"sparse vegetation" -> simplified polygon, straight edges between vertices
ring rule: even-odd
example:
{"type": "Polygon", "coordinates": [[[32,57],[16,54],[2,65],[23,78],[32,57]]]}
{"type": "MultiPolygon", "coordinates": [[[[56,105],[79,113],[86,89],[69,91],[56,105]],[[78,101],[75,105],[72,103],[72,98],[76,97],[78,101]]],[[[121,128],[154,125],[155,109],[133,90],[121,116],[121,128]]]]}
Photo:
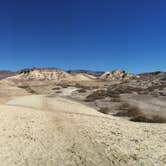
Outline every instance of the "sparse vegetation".
{"type": "Polygon", "coordinates": [[[130,120],[135,122],[139,122],[154,123],[166,123],[166,118],[160,117],[162,116],[155,115],[151,117],[150,118],[145,116],[146,115],[141,115],[143,116],[138,116],[131,119],[130,120]]]}
{"type": "Polygon", "coordinates": [[[95,91],[91,94],[86,97],[85,101],[87,102],[91,102],[99,99],[103,99],[103,98],[107,97],[107,94],[105,90],[98,90],[96,91],[95,91]]]}
{"type": "Polygon", "coordinates": [[[71,85],[66,84],[62,84],[61,87],[63,88],[67,88],[71,85]]]}
{"type": "Polygon", "coordinates": [[[111,98],[111,100],[109,101],[114,102],[121,102],[123,101],[119,98],[111,98]]]}
{"type": "MultiPolygon", "coordinates": [[[[125,97],[129,97],[129,98],[133,96],[133,100],[140,100],[141,103],[142,97],[146,99],[145,95],[148,95],[147,100],[149,100],[152,98],[155,100],[159,100],[159,96],[165,96],[166,92],[164,91],[164,87],[166,90],[166,82],[163,80],[158,81],[158,79],[150,77],[148,79],[144,79],[144,78],[145,77],[137,79],[131,80],[111,81],[113,82],[107,81],[104,82],[99,79],[94,84],[90,82],[85,83],[80,81],[74,82],[69,81],[71,82],[63,81],[65,82],[54,83],[55,85],[54,87],[50,86],[54,92],[58,94],[63,92],[63,88],[73,87],[77,87],[75,88],[78,93],[74,94],[73,95],[74,100],[75,98],[79,97],[79,100],[83,100],[83,98],[85,102],[90,102],[89,105],[96,107],[100,110],[98,111],[101,112],[105,114],[109,114],[110,110],[111,107],[114,111],[117,107],[117,111],[118,110],[116,114],[114,114],[115,116],[128,117],[129,117],[131,121],[142,122],[161,123],[165,123],[165,119],[160,117],[161,116],[152,116],[153,113],[154,115],[154,110],[150,111],[149,109],[150,115],[148,116],[143,112],[146,110],[141,110],[139,107],[132,105],[128,103],[124,103],[125,97]],[[158,99],[154,99],[154,97],[158,98],[158,99]],[[86,97],[84,95],[88,94],[86,97]]],[[[36,89],[34,86],[30,86],[26,85],[27,86],[20,86],[28,92],[32,94],[37,94],[36,89]]],[[[64,90],[67,91],[67,89],[64,90]]],[[[69,89],[70,92],[70,88],[69,89]]]]}
{"type": "Polygon", "coordinates": [[[147,89],[146,91],[146,89],[134,86],[123,85],[122,83],[114,85],[113,85],[109,87],[108,86],[107,93],[108,91],[108,96],[112,97],[111,96],[115,97],[113,95],[128,94],[130,94],[136,92],[138,94],[147,94],[149,93],[147,89]]]}
{"type": "Polygon", "coordinates": [[[23,86],[19,86],[19,88],[25,89],[28,93],[35,94],[39,94],[29,86],[25,85],[23,86]]]}
{"type": "Polygon", "coordinates": [[[115,90],[107,89],[106,94],[107,92],[107,96],[115,98],[120,98],[120,93],[119,92],[115,90]]]}
{"type": "Polygon", "coordinates": [[[93,92],[93,93],[86,97],[85,101],[87,101],[88,102],[97,100],[107,98],[105,97],[119,98],[120,98],[120,96],[119,92],[115,91],[105,90],[97,90],[93,92]]]}
{"type": "Polygon", "coordinates": [[[54,93],[63,93],[59,90],[54,93]]]}
{"type": "Polygon", "coordinates": [[[153,93],[155,92],[152,93],[153,97],[159,97],[159,94],[157,93],[153,93]]]}
{"type": "Polygon", "coordinates": [[[88,90],[92,89],[88,86],[85,86],[78,83],[77,82],[74,86],[74,87],[82,89],[85,89],[87,90],[90,89],[88,90]]]}
{"type": "Polygon", "coordinates": [[[99,87],[95,86],[85,86],[81,84],[77,83],[74,85],[74,87],[82,89],[89,90],[97,89],[99,87]]]}
{"type": "Polygon", "coordinates": [[[60,90],[61,88],[60,87],[56,87],[51,90],[60,90]]]}
{"type": "Polygon", "coordinates": [[[148,91],[152,92],[157,89],[158,90],[164,90],[162,89],[166,88],[166,83],[164,82],[160,82],[160,84],[158,85],[153,85],[149,87],[148,86],[148,91]]]}
{"type": "Polygon", "coordinates": [[[166,81],[166,77],[162,78],[159,80],[163,81],[166,81]]]}
{"type": "Polygon", "coordinates": [[[83,88],[76,90],[80,93],[85,93],[87,90],[83,88]]]}
{"type": "Polygon", "coordinates": [[[104,114],[109,114],[110,110],[110,109],[106,107],[103,107],[98,110],[98,111],[104,114]]]}
{"type": "Polygon", "coordinates": [[[136,117],[141,115],[142,114],[140,110],[137,106],[132,106],[128,103],[124,103],[120,105],[118,109],[119,110],[121,111],[117,113],[116,112],[115,116],[119,116],[132,117],[136,117]]]}
{"type": "Polygon", "coordinates": [[[164,118],[158,115],[149,116],[144,114],[137,106],[132,106],[128,103],[122,103],[124,104],[120,105],[118,109],[121,110],[115,114],[113,115],[115,116],[128,117],[132,118],[130,120],[135,122],[139,122],[154,123],[166,123],[166,118],[164,118]]]}

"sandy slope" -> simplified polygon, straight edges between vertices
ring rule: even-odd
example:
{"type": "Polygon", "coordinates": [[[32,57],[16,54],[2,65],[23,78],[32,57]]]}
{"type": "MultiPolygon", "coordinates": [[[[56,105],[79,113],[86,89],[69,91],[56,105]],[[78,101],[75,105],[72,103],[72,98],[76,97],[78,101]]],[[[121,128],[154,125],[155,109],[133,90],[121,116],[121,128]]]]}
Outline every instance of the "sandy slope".
{"type": "Polygon", "coordinates": [[[26,96],[17,98],[12,100],[8,102],[7,101],[7,105],[21,106],[26,107],[32,108],[39,109],[43,111],[47,111],[58,112],[62,111],[68,113],[78,113],[83,114],[103,116],[104,115],[98,112],[94,109],[79,103],[68,99],[66,99],[62,97],[56,97],[40,95],[29,95],[31,96],[26,96]]]}
{"type": "Polygon", "coordinates": [[[12,82],[7,80],[8,79],[3,79],[5,80],[0,80],[0,104],[3,104],[10,100],[19,96],[28,95],[28,92],[26,90],[16,87],[15,83],[12,82]]]}
{"type": "Polygon", "coordinates": [[[130,122],[116,117],[102,115],[93,109],[73,101],[58,97],[33,96],[35,95],[16,99],[8,103],[9,105],[0,105],[0,165],[4,166],[72,166],[119,166],[123,165],[132,166],[138,166],[142,165],[147,166],[162,166],[166,165],[166,138],[166,124],[143,124],[130,122]]]}

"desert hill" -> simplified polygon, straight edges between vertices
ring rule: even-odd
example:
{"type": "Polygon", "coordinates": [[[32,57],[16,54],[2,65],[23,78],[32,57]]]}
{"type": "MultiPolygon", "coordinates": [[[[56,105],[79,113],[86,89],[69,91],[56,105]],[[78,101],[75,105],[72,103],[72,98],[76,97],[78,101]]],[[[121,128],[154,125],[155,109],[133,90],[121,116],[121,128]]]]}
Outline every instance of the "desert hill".
{"type": "Polygon", "coordinates": [[[145,80],[150,80],[148,81],[153,80],[162,80],[160,81],[165,80],[166,80],[166,72],[161,71],[157,71],[155,72],[143,73],[139,74],[140,77],[145,80]]]}
{"type": "Polygon", "coordinates": [[[110,72],[103,78],[82,72],[67,72],[57,69],[35,69],[22,70],[14,76],[0,80],[0,166],[6,166],[10,165],[15,166],[62,166],[73,166],[77,165],[82,166],[125,166],[123,165],[132,166],[149,166],[153,165],[166,166],[166,148],[165,144],[166,132],[166,80],[162,79],[166,76],[162,73],[150,73],[137,76],[130,74],[125,71],[117,71],[110,72]]]}
{"type": "Polygon", "coordinates": [[[57,81],[65,78],[70,77],[68,76],[70,75],[65,72],[59,69],[52,69],[42,68],[44,69],[37,68],[34,68],[30,69],[26,69],[22,70],[14,77],[12,78],[23,80],[57,80],[57,81]]]}
{"type": "Polygon", "coordinates": [[[133,74],[128,73],[127,71],[121,70],[115,70],[111,72],[106,72],[100,76],[100,79],[109,80],[129,80],[130,79],[140,77],[133,74]]]}
{"type": "Polygon", "coordinates": [[[85,73],[68,73],[63,70],[58,69],[54,68],[32,68],[30,69],[25,69],[18,72],[16,76],[10,77],[9,79],[15,80],[19,80],[26,81],[24,80],[35,81],[45,81],[50,80],[59,81],[64,80],[71,81],[76,80],[74,81],[90,80],[96,77],[87,74],[85,73]]]}
{"type": "Polygon", "coordinates": [[[106,115],[97,112],[93,109],[68,99],[52,97],[53,96],[32,96],[15,99],[9,102],[5,105],[0,105],[0,136],[1,134],[0,145],[1,149],[0,154],[0,165],[4,166],[8,165],[19,166],[29,165],[34,166],[58,166],[62,165],[69,166],[69,165],[76,166],[76,165],[83,166],[88,165],[111,166],[136,165],[134,166],[147,165],[154,165],[152,164],[163,166],[166,164],[165,155],[166,147],[164,145],[166,133],[166,126],[158,124],[154,125],[150,124],[141,124],[130,122],[119,118],[106,115]]]}

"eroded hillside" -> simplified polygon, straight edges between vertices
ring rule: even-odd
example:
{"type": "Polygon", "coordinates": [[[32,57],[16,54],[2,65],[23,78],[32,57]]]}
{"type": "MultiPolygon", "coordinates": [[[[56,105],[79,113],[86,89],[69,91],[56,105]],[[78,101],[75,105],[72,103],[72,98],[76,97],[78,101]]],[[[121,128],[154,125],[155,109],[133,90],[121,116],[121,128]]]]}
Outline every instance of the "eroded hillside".
{"type": "Polygon", "coordinates": [[[154,73],[135,75],[125,74],[128,72],[110,72],[107,79],[99,78],[102,76],[97,76],[86,73],[74,73],[62,71],[55,69],[34,69],[20,72],[15,76],[0,81],[0,140],[0,165],[5,166],[11,165],[16,166],[25,166],[29,165],[34,166],[59,166],[63,165],[68,166],[72,165],[89,166],[93,165],[104,166],[117,166],[124,165],[149,166],[153,165],[166,166],[166,148],[165,144],[166,132],[166,84],[165,75],[160,73],[154,73]]]}

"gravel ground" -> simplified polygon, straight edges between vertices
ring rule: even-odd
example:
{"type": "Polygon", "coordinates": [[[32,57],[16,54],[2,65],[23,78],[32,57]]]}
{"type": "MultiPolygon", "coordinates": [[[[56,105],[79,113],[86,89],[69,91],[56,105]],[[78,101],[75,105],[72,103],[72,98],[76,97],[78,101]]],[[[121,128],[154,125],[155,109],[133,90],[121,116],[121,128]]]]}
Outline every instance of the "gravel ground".
{"type": "Polygon", "coordinates": [[[0,165],[3,166],[76,166],[119,166],[123,165],[130,166],[166,166],[166,124],[155,124],[137,123],[131,122],[121,118],[104,115],[89,107],[83,105],[74,101],[58,97],[49,97],[33,95],[16,99],[9,102],[8,105],[0,105],[0,165]]]}

